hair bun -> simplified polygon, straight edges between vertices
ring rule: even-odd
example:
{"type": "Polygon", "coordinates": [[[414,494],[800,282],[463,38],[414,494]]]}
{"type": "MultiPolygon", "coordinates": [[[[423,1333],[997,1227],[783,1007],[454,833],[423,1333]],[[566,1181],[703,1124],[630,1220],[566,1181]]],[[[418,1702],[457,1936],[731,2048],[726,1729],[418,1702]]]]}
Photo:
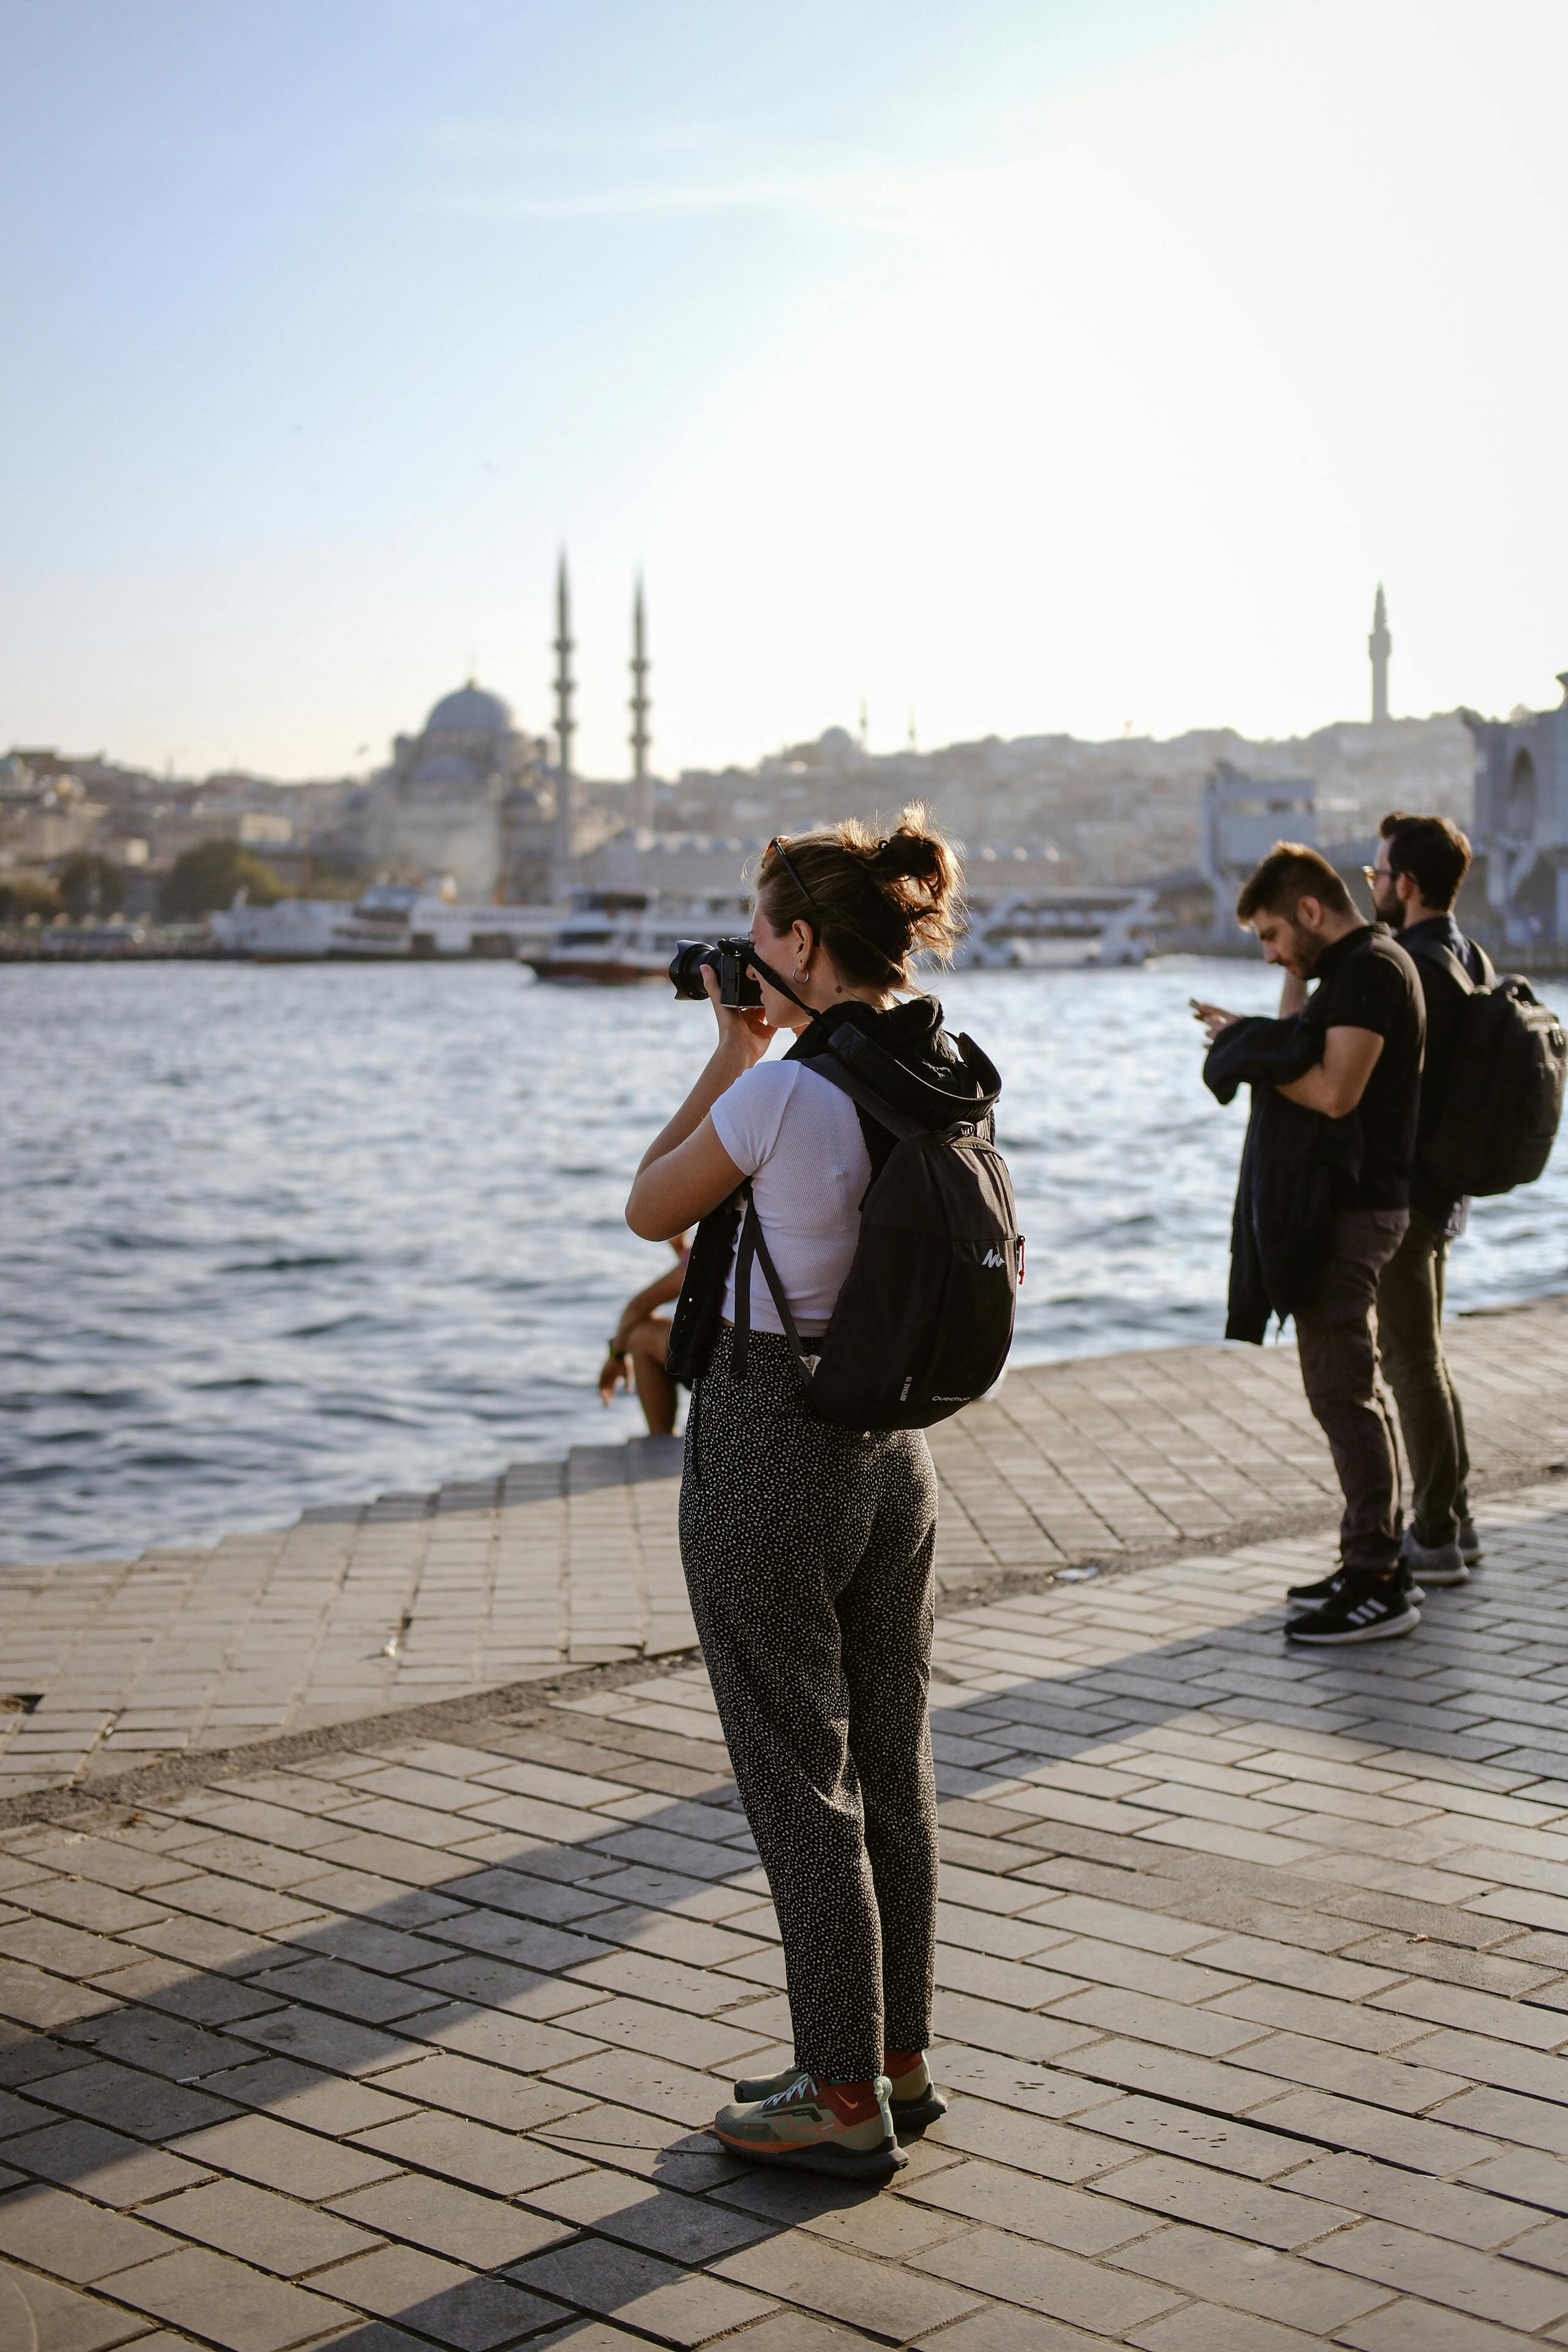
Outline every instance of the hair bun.
{"type": "Polygon", "coordinates": [[[921,803],[903,807],[893,831],[880,839],[856,817],[790,843],[786,856],[765,855],[759,875],[759,897],[775,930],[801,919],[819,925],[841,975],[855,982],[907,986],[906,960],[916,950],[947,961],[960,927],[960,873],[954,853],[921,803]]]}
{"type": "Polygon", "coordinates": [[[889,835],[877,844],[867,863],[879,880],[904,877],[930,886],[941,881],[942,871],[942,853],[937,841],[907,818],[889,835]]]}

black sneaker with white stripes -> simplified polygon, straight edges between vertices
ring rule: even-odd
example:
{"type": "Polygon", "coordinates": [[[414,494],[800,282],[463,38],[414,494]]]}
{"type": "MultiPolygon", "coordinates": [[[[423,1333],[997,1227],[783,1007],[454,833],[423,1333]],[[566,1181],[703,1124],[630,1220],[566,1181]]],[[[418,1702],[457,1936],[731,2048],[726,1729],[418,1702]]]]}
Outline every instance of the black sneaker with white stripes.
{"type": "Polygon", "coordinates": [[[1346,1572],[1335,1580],[1338,1588],[1321,1606],[1290,1622],[1285,1629],[1289,1640],[1322,1646],[1358,1643],[1398,1636],[1410,1632],[1420,1622],[1420,1613],[1405,1583],[1399,1578],[1382,1579],[1346,1572]]]}
{"type": "MultiPolygon", "coordinates": [[[[1345,1586],[1347,1572],[1341,1565],[1328,1576],[1311,1583],[1288,1588],[1286,1597],[1288,1613],[1293,1618],[1299,1618],[1329,1604],[1340,1596],[1345,1586]]],[[[1402,1559],[1399,1564],[1398,1580],[1407,1600],[1417,1604],[1426,1598],[1425,1589],[1412,1580],[1407,1561],[1402,1559]]]]}
{"type": "Polygon", "coordinates": [[[1332,1601],[1339,1595],[1344,1573],[1342,1568],[1337,1568],[1328,1575],[1315,1581],[1288,1588],[1286,1595],[1287,1607],[1292,1617],[1308,1614],[1332,1601]]]}

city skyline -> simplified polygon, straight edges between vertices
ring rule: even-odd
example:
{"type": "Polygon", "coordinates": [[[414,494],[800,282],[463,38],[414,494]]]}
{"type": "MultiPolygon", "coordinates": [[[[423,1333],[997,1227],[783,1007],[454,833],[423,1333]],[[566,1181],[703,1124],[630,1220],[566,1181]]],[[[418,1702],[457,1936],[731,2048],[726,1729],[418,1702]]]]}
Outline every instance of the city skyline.
{"type": "Polygon", "coordinates": [[[13,561],[1,610],[0,734],[198,774],[235,764],[285,777],[361,772],[384,759],[386,735],[471,671],[508,695],[523,727],[547,732],[555,551],[571,548],[582,773],[626,773],[627,584],[644,570],[657,662],[657,770],[742,763],[869,707],[873,749],[982,736],[1173,734],[1202,725],[1283,737],[1364,713],[1367,595],[1382,578],[1399,622],[1394,712],[1540,704],[1568,650],[1554,400],[1565,333],[1552,299],[1568,190],[1553,113],[1568,20],[1539,0],[1505,0],[1482,21],[1455,0],[1125,0],[1107,9],[983,0],[961,17],[930,0],[739,26],[707,0],[647,20],[626,5],[433,0],[201,10],[193,0],[72,0],[0,27],[15,130],[0,169],[27,229],[7,268],[21,342],[0,469],[13,561]]]}

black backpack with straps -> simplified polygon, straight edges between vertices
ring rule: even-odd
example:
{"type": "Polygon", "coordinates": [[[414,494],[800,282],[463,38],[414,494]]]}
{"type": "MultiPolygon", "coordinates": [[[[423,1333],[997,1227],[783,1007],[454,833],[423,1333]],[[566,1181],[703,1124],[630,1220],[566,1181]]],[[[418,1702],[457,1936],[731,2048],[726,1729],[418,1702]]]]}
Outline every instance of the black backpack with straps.
{"type": "MultiPolygon", "coordinates": [[[[743,1380],[749,1349],[752,1261],[759,1263],[792,1348],[803,1396],[814,1416],[862,1432],[930,1427],[984,1393],[1000,1376],[1010,1347],[1024,1254],[1007,1166],[994,1143],[991,1108],[1001,1088],[993,1067],[967,1038],[960,1041],[985,1091],[971,1106],[975,1116],[932,1128],[888,1099],[888,1092],[908,1092],[908,1075],[860,1030],[845,1022],[832,1033],[826,1055],[814,1055],[805,1066],[839,1088],[893,1139],[863,1198],[858,1247],[826,1334],[808,1343],[799,1333],[746,1185],[728,1218],[717,1221],[715,1246],[727,1248],[740,1210],[731,1370],[743,1380]]],[[[682,1378],[677,1334],[672,1330],[670,1353],[682,1378]]]]}
{"type": "Polygon", "coordinates": [[[1476,982],[1452,950],[1436,941],[1411,940],[1410,953],[1442,969],[1466,997],[1454,1038],[1440,1121],[1419,1152],[1422,1173],[1452,1196],[1492,1196],[1536,1181],[1543,1171],[1561,1120],[1568,1066],[1568,1037],[1557,1014],[1540,1002],[1521,974],[1498,975],[1481,952],[1482,980],[1476,982]]]}

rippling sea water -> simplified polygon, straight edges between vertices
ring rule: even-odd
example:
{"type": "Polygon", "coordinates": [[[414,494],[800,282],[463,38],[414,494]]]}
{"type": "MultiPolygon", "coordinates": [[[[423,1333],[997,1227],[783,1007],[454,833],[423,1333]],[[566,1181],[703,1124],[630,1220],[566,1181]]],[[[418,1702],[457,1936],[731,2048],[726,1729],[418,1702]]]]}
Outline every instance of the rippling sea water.
{"type": "MultiPolygon", "coordinates": [[[[516,967],[212,966],[8,968],[0,973],[0,1067],[7,1126],[0,1296],[0,1559],[123,1554],[156,1539],[287,1523],[303,1506],[434,1484],[641,1428],[635,1404],[601,1408],[592,1383],[621,1302],[668,1261],[627,1233],[621,1212],[635,1161],[707,1056],[710,1015],[659,991],[604,992],[542,987],[516,967]]],[[[1271,1011],[1276,984],[1260,966],[1176,959],[1137,971],[952,976],[942,990],[952,1026],[970,1028],[998,1061],[1005,1084],[999,1125],[1029,1243],[1016,1360],[1217,1338],[1222,1328],[1229,1209],[1246,1106],[1221,1110],[1202,1088],[1189,994],[1271,1011]]],[[[1568,1286],[1568,1157],[1537,1187],[1481,1207],[1452,1262],[1455,1306],[1494,1305],[1568,1286]]]]}

